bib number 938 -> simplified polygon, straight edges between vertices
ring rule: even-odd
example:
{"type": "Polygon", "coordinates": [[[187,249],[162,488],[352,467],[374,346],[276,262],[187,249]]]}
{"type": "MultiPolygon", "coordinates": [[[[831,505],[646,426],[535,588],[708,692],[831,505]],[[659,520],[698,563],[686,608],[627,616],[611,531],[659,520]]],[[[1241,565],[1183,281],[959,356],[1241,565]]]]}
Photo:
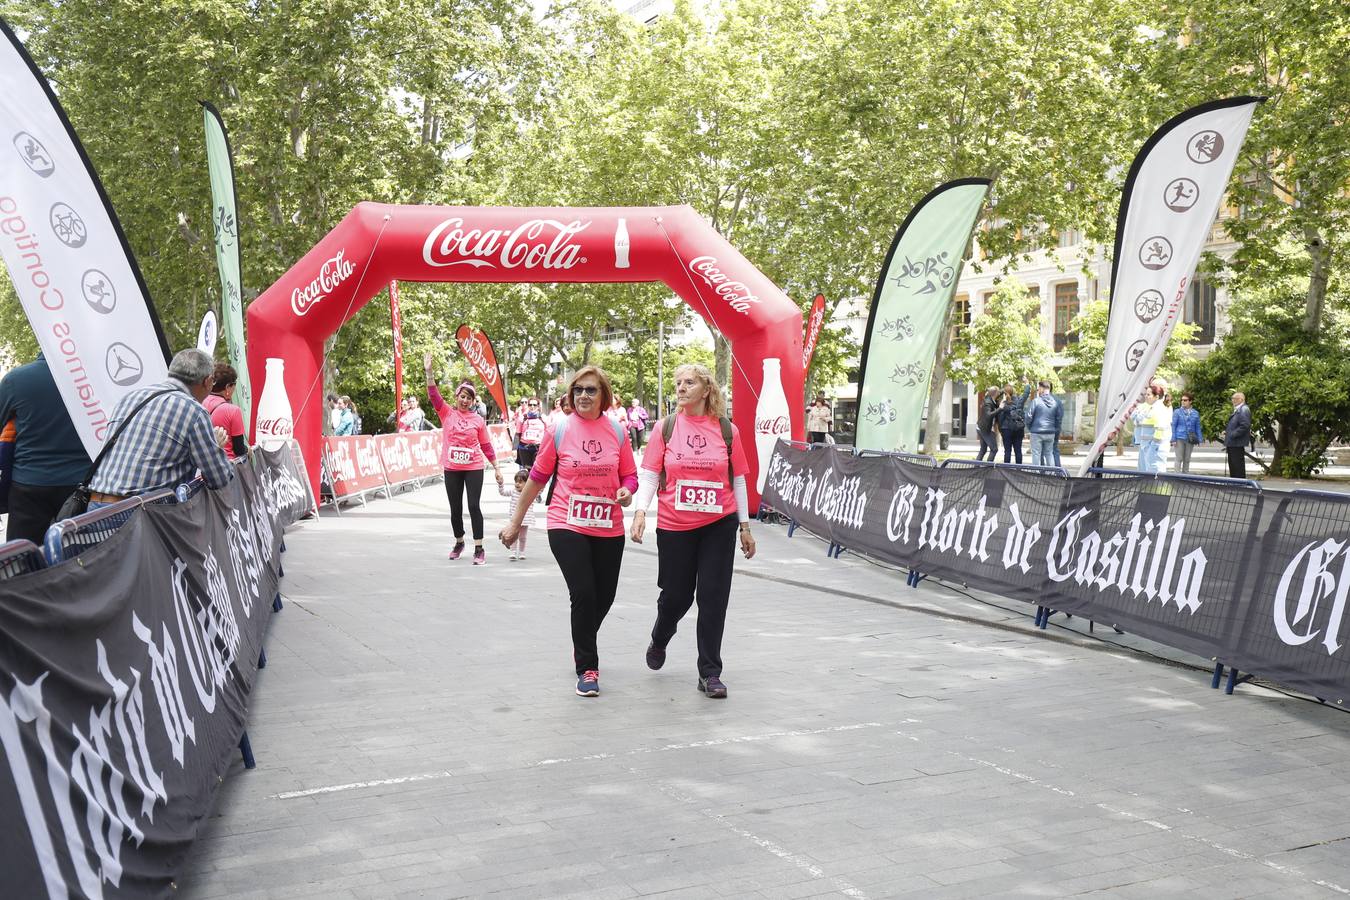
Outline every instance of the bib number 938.
{"type": "Polygon", "coordinates": [[[719,482],[688,480],[681,480],[676,483],[674,508],[679,511],[716,514],[720,514],[724,511],[719,497],[722,486],[719,482]]]}

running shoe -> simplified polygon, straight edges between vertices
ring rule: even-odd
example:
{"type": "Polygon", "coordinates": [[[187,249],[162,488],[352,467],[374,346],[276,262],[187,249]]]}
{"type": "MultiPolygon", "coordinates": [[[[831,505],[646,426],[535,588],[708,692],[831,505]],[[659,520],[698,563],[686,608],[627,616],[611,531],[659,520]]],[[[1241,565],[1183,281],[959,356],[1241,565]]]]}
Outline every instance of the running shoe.
{"type": "Polygon", "coordinates": [[[473,558],[473,566],[484,565],[486,561],[485,550],[482,546],[477,546],[474,551],[473,558]]]}
{"type": "Polygon", "coordinates": [[[586,697],[593,697],[599,695],[599,690],[598,679],[599,673],[595,670],[587,670],[579,677],[576,688],[576,695],[586,697]]]}
{"type": "Polygon", "coordinates": [[[517,559],[517,555],[515,551],[511,551],[508,557],[509,561],[514,561],[517,559]]]}
{"type": "Polygon", "coordinates": [[[465,541],[457,541],[447,557],[451,560],[456,560],[460,558],[465,548],[465,541]]]}
{"type": "Polygon", "coordinates": [[[657,648],[653,641],[649,645],[646,651],[646,663],[650,670],[658,670],[662,668],[666,659],[666,650],[663,648],[657,648]]]}
{"type": "Polygon", "coordinates": [[[709,676],[705,678],[700,677],[698,684],[698,689],[711,699],[725,699],[727,696],[727,688],[722,682],[718,676],[709,676]]]}

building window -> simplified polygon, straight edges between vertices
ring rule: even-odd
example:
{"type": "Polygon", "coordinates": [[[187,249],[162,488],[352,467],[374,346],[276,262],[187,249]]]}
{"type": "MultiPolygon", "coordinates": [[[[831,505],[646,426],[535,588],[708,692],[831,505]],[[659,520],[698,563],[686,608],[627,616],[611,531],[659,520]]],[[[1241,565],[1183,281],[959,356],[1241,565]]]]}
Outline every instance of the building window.
{"type": "Polygon", "coordinates": [[[1054,350],[1058,352],[1063,351],[1068,344],[1076,343],[1078,338],[1077,334],[1069,334],[1069,329],[1079,310],[1078,286],[1076,282],[1066,282],[1055,286],[1054,350]]]}
{"type": "Polygon", "coordinates": [[[1057,246],[1060,248],[1066,248],[1078,245],[1081,241],[1081,233],[1075,229],[1066,229],[1058,233],[1057,238],[1057,246]]]}
{"type": "Polygon", "coordinates": [[[955,330],[959,335],[971,322],[971,308],[969,294],[957,294],[954,299],[954,305],[953,322],[955,330]]]}
{"type": "Polygon", "coordinates": [[[1216,301],[1216,289],[1202,279],[1196,279],[1191,284],[1187,294],[1184,315],[1184,321],[1198,325],[1199,329],[1195,339],[1196,344],[1212,344],[1215,339],[1216,301]]]}

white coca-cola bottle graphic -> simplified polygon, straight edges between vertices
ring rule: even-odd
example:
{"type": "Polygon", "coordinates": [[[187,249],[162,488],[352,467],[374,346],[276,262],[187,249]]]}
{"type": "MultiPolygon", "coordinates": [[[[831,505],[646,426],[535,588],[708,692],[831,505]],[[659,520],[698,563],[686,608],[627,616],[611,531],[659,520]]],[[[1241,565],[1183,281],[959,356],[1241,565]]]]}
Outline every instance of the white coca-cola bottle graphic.
{"type": "Polygon", "coordinates": [[[615,234],[615,267],[621,269],[629,268],[629,259],[630,241],[625,218],[619,218],[615,234]]]}
{"type": "Polygon", "coordinates": [[[267,357],[264,388],[259,403],[255,431],[255,440],[264,450],[276,450],[286,446],[293,433],[293,416],[284,381],[284,359],[267,357]]]}
{"type": "Polygon", "coordinates": [[[763,379],[755,416],[755,440],[758,473],[756,485],[756,491],[762,494],[769,463],[775,446],[779,438],[791,438],[789,409],[781,378],[781,361],[777,358],[768,358],[763,361],[763,379]]]}

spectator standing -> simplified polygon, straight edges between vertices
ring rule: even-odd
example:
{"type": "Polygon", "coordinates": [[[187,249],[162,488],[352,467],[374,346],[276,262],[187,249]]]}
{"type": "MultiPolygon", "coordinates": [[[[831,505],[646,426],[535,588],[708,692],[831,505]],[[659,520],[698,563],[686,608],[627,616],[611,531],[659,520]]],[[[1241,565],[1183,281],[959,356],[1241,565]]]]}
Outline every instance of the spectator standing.
{"type": "Polygon", "coordinates": [[[1180,405],[1172,414],[1172,431],[1171,438],[1180,472],[1184,474],[1189,473],[1192,452],[1195,445],[1204,442],[1203,433],[1199,413],[1193,406],[1193,394],[1184,391],[1180,398],[1180,405]]]}
{"type": "Polygon", "coordinates": [[[977,434],[980,441],[980,449],[975,460],[979,461],[984,460],[987,451],[989,462],[996,462],[998,448],[996,435],[997,425],[996,420],[999,408],[998,398],[999,390],[996,386],[987,388],[983,395],[976,423],[977,434]]]}
{"type": "Polygon", "coordinates": [[[627,413],[627,425],[630,435],[632,448],[636,451],[641,448],[643,435],[649,418],[646,408],[641,405],[635,396],[627,413]]]}
{"type": "Polygon", "coordinates": [[[39,354],[35,361],[13,369],[0,380],[0,429],[13,420],[17,432],[14,447],[6,540],[27,539],[39,545],[61,507],[89,471],[90,461],[43,354],[39,354]]]}
{"type": "Polygon", "coordinates": [[[1231,398],[1233,409],[1225,426],[1224,441],[1228,464],[1228,473],[1230,478],[1245,479],[1245,450],[1252,438],[1250,409],[1245,402],[1245,395],[1241,392],[1235,392],[1231,398]]]}
{"type": "Polygon", "coordinates": [[[1154,397],[1156,434],[1157,446],[1155,450],[1155,472],[1166,473],[1170,470],[1171,444],[1173,410],[1171,402],[1170,391],[1164,382],[1158,381],[1151,386],[1154,397]]]}
{"type": "Polygon", "coordinates": [[[1143,392],[1130,417],[1134,423],[1134,437],[1139,447],[1137,465],[1139,472],[1157,472],[1156,453],[1158,441],[1157,414],[1152,385],[1143,392]]]}
{"type": "Polygon", "coordinates": [[[211,393],[202,402],[210,417],[213,425],[224,429],[227,437],[223,447],[228,458],[232,460],[248,456],[248,448],[244,433],[242,410],[232,402],[237,382],[237,371],[227,363],[217,363],[214,370],[211,393]]]}
{"type": "Polygon", "coordinates": [[[997,422],[1004,441],[1004,463],[1010,463],[1014,456],[1017,464],[1022,464],[1022,441],[1026,425],[1025,408],[1027,400],[1030,395],[1030,384],[1027,384],[1020,398],[1016,398],[1014,386],[1010,383],[1004,387],[1003,395],[998,412],[997,422]]]}
{"type": "Polygon", "coordinates": [[[1056,420],[1056,401],[1050,392],[1051,386],[1048,380],[1040,380],[1037,385],[1037,395],[1032,401],[1026,416],[1026,429],[1030,435],[1031,465],[1054,466],[1053,448],[1058,435],[1058,426],[1056,420]]]}
{"type": "Polygon", "coordinates": [[[409,396],[404,398],[403,405],[403,410],[399,416],[397,429],[401,432],[408,432],[426,430],[428,426],[424,412],[420,409],[420,404],[416,397],[409,396]]]}
{"type": "Polygon", "coordinates": [[[341,408],[339,396],[333,393],[328,393],[326,399],[327,415],[324,424],[324,431],[325,435],[332,435],[336,434],[341,420],[341,408]]]}
{"type": "Polygon", "coordinates": [[[349,436],[357,434],[356,418],[354,409],[348,396],[344,395],[338,398],[338,415],[335,430],[336,436],[349,436]]]}
{"type": "Polygon", "coordinates": [[[829,434],[832,430],[832,410],[823,392],[819,392],[807,412],[807,425],[808,439],[810,443],[825,443],[829,434]]]}
{"type": "Polygon", "coordinates": [[[233,468],[222,449],[216,444],[211,418],[202,404],[214,385],[215,362],[206,352],[193,348],[180,351],[170,362],[167,381],[129,392],[118,402],[110,418],[109,435],[117,436],[90,482],[91,509],[138,495],[187,483],[200,471],[206,486],[214,491],[225,486],[233,476],[233,468]]]}

